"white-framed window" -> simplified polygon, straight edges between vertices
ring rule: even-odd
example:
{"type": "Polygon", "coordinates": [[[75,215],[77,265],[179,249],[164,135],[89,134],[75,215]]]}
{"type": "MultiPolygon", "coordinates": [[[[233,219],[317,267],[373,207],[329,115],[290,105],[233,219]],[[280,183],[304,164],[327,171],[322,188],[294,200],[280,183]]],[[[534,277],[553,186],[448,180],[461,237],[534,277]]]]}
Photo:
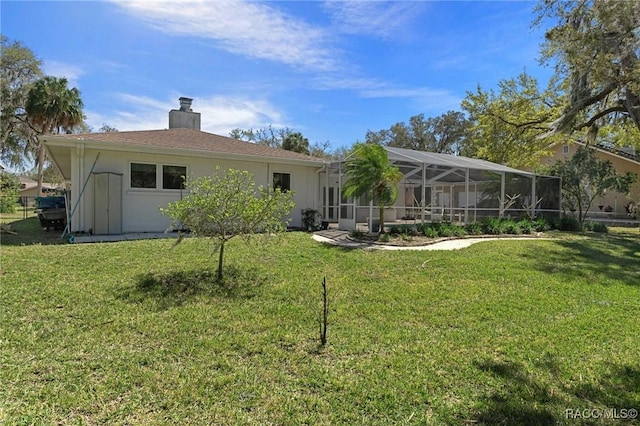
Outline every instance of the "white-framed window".
{"type": "Polygon", "coordinates": [[[287,192],[291,190],[291,173],[275,172],[273,174],[273,189],[279,189],[283,192],[287,192]]]}
{"type": "Polygon", "coordinates": [[[179,165],[151,163],[135,162],[130,162],[130,189],[150,189],[175,190],[184,189],[185,185],[185,181],[187,174],[187,166],[179,165]]]}
{"type": "Polygon", "coordinates": [[[569,145],[565,145],[567,144],[563,145],[562,149],[562,153],[565,155],[569,154],[569,145]]]}
{"type": "Polygon", "coordinates": [[[148,163],[136,163],[132,162],[130,165],[130,184],[131,188],[157,189],[157,165],[148,163]]]}
{"type": "Polygon", "coordinates": [[[185,185],[187,170],[186,166],[172,165],[162,165],[162,189],[184,189],[185,185]]]}

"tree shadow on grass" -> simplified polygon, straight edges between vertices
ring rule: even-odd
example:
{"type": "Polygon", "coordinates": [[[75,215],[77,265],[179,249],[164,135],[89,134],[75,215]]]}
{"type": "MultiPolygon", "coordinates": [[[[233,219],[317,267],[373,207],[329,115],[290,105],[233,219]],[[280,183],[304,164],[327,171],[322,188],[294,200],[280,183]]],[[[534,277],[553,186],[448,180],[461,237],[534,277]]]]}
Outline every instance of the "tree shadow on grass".
{"type": "Polygon", "coordinates": [[[559,250],[546,251],[532,251],[524,256],[534,261],[534,267],[548,273],[565,275],[567,279],[578,278],[587,279],[594,284],[600,284],[603,278],[613,279],[626,284],[640,287],[640,240],[632,237],[621,237],[613,235],[596,235],[585,239],[575,240],[559,240],[554,242],[559,250]]]}
{"type": "Polygon", "coordinates": [[[619,411],[623,409],[640,409],[640,368],[626,365],[622,366],[612,363],[608,363],[607,373],[600,377],[597,383],[582,383],[576,386],[573,392],[575,396],[583,400],[609,408],[614,408],[619,411]]]}
{"type": "Polygon", "coordinates": [[[218,280],[216,271],[211,271],[204,269],[163,272],[150,272],[137,275],[132,284],[118,290],[117,296],[132,303],[140,303],[152,300],[161,310],[182,305],[196,299],[206,298],[249,299],[255,296],[259,288],[269,279],[268,275],[260,275],[257,270],[248,268],[239,268],[235,266],[227,266],[224,270],[224,276],[222,280],[218,280]]]}
{"type": "MultiPolygon", "coordinates": [[[[609,363],[604,369],[609,372],[593,382],[582,383],[568,388],[558,379],[556,384],[553,378],[561,375],[558,365],[552,356],[546,356],[535,367],[541,377],[552,378],[548,383],[537,379],[528,373],[525,366],[514,362],[488,360],[476,363],[476,367],[480,370],[494,375],[502,380],[502,386],[496,391],[486,397],[474,422],[489,425],[551,425],[581,422],[567,417],[567,410],[600,409],[615,409],[618,413],[622,410],[636,409],[640,403],[640,371],[637,367],[625,366],[609,363]]],[[[597,419],[592,424],[602,424],[603,419],[597,419]]]]}
{"type": "Polygon", "coordinates": [[[523,366],[513,362],[488,360],[481,362],[477,362],[476,367],[482,371],[491,373],[503,379],[505,384],[500,390],[489,395],[483,405],[484,409],[480,412],[475,420],[481,424],[494,425],[554,425],[558,419],[556,415],[546,407],[558,402],[557,397],[553,395],[547,387],[535,381],[527,374],[523,366]]]}

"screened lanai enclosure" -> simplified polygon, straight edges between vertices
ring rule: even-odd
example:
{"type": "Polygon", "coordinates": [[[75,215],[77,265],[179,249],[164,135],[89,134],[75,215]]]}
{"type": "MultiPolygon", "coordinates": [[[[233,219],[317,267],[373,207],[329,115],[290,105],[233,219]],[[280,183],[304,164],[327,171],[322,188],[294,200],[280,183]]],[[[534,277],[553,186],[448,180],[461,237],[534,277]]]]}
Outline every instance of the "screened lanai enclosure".
{"type": "MultiPolygon", "coordinates": [[[[390,147],[385,147],[390,162],[399,168],[403,175],[398,188],[398,197],[394,205],[385,208],[384,216],[385,226],[397,223],[421,223],[446,221],[467,224],[491,217],[502,217],[514,219],[544,217],[548,219],[559,216],[561,207],[561,181],[559,177],[543,176],[478,159],[390,147]]],[[[361,200],[345,198],[341,192],[346,159],[328,164],[320,174],[321,212],[324,220],[338,224],[339,229],[352,230],[363,226],[370,229],[378,222],[379,212],[376,203],[365,203],[361,200]]]]}

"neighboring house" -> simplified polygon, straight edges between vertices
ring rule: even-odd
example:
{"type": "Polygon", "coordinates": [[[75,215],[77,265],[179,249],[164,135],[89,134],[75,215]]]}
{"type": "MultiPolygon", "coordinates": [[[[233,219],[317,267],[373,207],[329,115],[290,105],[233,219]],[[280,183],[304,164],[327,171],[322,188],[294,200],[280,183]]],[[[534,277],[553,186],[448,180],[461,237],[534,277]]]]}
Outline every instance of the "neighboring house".
{"type": "MultiPolygon", "coordinates": [[[[601,145],[596,148],[596,155],[599,159],[610,161],[618,173],[623,174],[627,172],[637,173],[639,180],[633,185],[629,194],[621,194],[615,191],[609,191],[603,196],[595,199],[589,211],[589,215],[594,218],[601,217],[605,218],[610,216],[621,217],[626,217],[628,214],[626,207],[631,202],[637,205],[640,201],[640,157],[633,150],[627,149],[618,149],[601,145]]],[[[552,155],[541,160],[543,165],[551,165],[560,160],[568,160],[574,155],[579,146],[585,145],[577,141],[569,144],[563,144],[559,143],[552,146],[552,155]]]]}
{"type": "MultiPolygon", "coordinates": [[[[28,198],[34,198],[38,196],[37,187],[37,182],[31,179],[20,176],[19,179],[19,189],[18,193],[21,198],[27,197],[28,198]]],[[[58,185],[43,182],[42,187],[42,191],[43,195],[54,194],[56,190],[60,189],[58,185]]]]}
{"type": "Polygon", "coordinates": [[[294,191],[295,208],[291,212],[291,226],[301,226],[301,210],[309,208],[318,209],[319,190],[318,173],[325,163],[322,159],[298,153],[242,141],[201,131],[200,126],[200,114],[191,111],[191,98],[180,98],[181,109],[169,111],[169,129],[155,130],[63,135],[51,135],[43,137],[44,144],[51,159],[70,185],[70,209],[72,213],[70,232],[91,232],[97,234],[115,234],[133,232],[160,232],[166,230],[171,220],[159,210],[186,195],[183,189],[183,175],[190,179],[213,175],[217,168],[246,170],[253,174],[257,185],[271,185],[294,191]]]}

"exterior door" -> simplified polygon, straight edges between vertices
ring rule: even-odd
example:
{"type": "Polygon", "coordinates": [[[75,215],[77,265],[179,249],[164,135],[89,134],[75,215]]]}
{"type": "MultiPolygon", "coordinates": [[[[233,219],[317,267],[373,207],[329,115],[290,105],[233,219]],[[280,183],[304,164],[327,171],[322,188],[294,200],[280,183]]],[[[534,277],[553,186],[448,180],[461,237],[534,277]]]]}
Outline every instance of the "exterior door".
{"type": "Polygon", "coordinates": [[[111,173],[94,173],[94,224],[93,231],[95,235],[108,234],[122,234],[122,175],[111,173]]]}

